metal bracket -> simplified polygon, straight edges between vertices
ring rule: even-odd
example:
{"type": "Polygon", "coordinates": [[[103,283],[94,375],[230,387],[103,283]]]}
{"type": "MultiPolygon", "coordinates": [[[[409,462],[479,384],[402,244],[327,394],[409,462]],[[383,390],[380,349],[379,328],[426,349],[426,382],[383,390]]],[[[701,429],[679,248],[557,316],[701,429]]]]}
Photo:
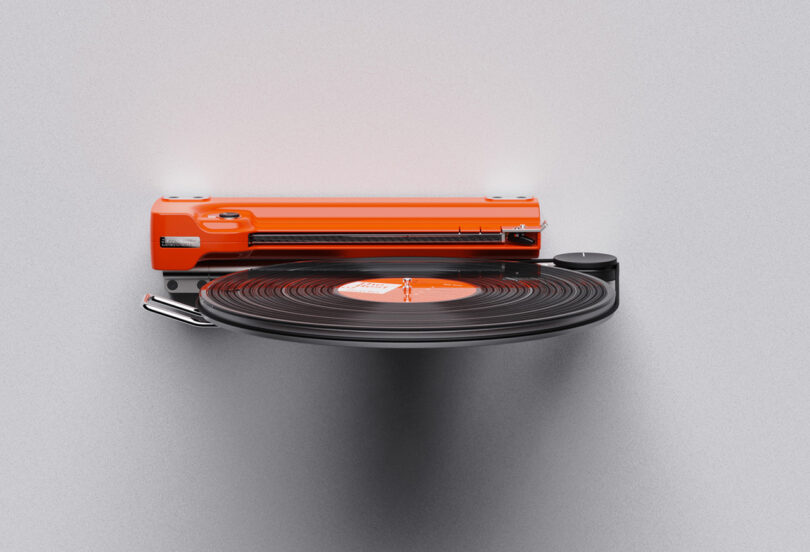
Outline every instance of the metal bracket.
{"type": "Polygon", "coordinates": [[[150,294],[146,294],[143,300],[143,307],[147,310],[185,323],[197,327],[215,327],[216,325],[205,320],[197,309],[183,303],[166,298],[155,296],[150,294]]]}

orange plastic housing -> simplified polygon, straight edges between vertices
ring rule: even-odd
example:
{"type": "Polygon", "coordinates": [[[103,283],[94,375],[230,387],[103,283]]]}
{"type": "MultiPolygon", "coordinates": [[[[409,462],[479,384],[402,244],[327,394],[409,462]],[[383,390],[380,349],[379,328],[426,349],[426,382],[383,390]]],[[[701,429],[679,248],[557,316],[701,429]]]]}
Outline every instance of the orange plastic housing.
{"type": "Polygon", "coordinates": [[[156,200],[151,210],[151,247],[153,268],[166,271],[188,270],[198,266],[222,264],[252,266],[279,260],[340,257],[415,256],[535,258],[540,250],[540,213],[537,200],[533,198],[498,199],[492,198],[189,198],[170,199],[170,196],[156,200]],[[256,243],[262,239],[275,239],[279,235],[296,239],[297,243],[256,243]],[[391,243],[373,243],[389,236],[405,236],[406,243],[398,243],[396,238],[390,237],[391,243]],[[306,243],[309,235],[320,236],[321,243],[306,243]],[[476,243],[476,233],[492,241],[476,243]],[[419,237],[441,235],[439,240],[419,237]],[[498,232],[504,237],[501,241],[494,241],[498,232]],[[323,243],[333,235],[334,243],[323,243]],[[340,240],[348,235],[346,243],[340,240]]]}

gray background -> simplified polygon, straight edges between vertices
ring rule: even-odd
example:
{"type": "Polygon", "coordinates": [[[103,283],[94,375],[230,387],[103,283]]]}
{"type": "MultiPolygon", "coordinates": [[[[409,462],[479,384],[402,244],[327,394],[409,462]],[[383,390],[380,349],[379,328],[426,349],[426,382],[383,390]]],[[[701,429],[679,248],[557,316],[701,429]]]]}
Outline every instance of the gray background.
{"type": "Polygon", "coordinates": [[[808,191],[810,15],[807,2],[382,3],[149,4],[3,2],[0,14],[0,177],[2,181],[2,294],[0,390],[0,550],[443,550],[807,550],[810,546],[810,375],[808,371],[808,191]],[[610,322],[578,334],[540,342],[447,351],[367,351],[303,345],[190,328],[146,313],[138,306],[143,292],[161,290],[161,277],[148,266],[148,211],[162,193],[191,190],[233,195],[481,195],[497,191],[536,193],[549,223],[544,254],[584,249],[617,253],[623,264],[623,307],[610,322]]]}

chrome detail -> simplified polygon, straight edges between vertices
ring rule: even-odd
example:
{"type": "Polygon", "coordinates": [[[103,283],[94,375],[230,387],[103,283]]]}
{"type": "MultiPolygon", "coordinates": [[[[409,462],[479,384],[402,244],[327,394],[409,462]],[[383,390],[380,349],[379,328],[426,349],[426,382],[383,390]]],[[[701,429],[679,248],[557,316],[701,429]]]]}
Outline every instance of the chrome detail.
{"type": "Polygon", "coordinates": [[[202,201],[210,199],[211,195],[199,194],[174,194],[170,195],[164,195],[161,199],[172,201],[202,201]]]}
{"type": "Polygon", "coordinates": [[[160,248],[200,248],[201,240],[199,236],[160,236],[160,248]]]}
{"type": "Polygon", "coordinates": [[[547,227],[547,223],[545,221],[539,226],[527,226],[523,224],[517,226],[507,227],[502,227],[501,229],[503,233],[540,233],[547,227]]]}
{"type": "Polygon", "coordinates": [[[146,294],[143,300],[143,308],[149,311],[198,327],[215,327],[215,325],[205,320],[197,309],[183,303],[166,298],[146,294]]]}
{"type": "Polygon", "coordinates": [[[497,201],[516,200],[520,200],[524,201],[533,200],[534,198],[533,196],[525,195],[509,195],[511,196],[503,195],[492,195],[484,197],[487,200],[497,201]]]}

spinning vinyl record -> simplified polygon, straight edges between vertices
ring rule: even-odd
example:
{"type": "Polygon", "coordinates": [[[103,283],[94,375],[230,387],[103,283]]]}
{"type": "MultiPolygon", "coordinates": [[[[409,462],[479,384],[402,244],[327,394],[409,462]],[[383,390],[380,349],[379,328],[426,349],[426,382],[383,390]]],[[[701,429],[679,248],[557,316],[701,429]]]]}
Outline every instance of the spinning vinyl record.
{"type": "Polygon", "coordinates": [[[534,338],[557,333],[606,318],[617,308],[617,297],[612,285],[600,279],[578,271],[526,262],[443,259],[387,258],[292,262],[238,272],[210,281],[200,291],[198,307],[204,317],[217,325],[278,338],[370,346],[449,346],[534,338]]]}

